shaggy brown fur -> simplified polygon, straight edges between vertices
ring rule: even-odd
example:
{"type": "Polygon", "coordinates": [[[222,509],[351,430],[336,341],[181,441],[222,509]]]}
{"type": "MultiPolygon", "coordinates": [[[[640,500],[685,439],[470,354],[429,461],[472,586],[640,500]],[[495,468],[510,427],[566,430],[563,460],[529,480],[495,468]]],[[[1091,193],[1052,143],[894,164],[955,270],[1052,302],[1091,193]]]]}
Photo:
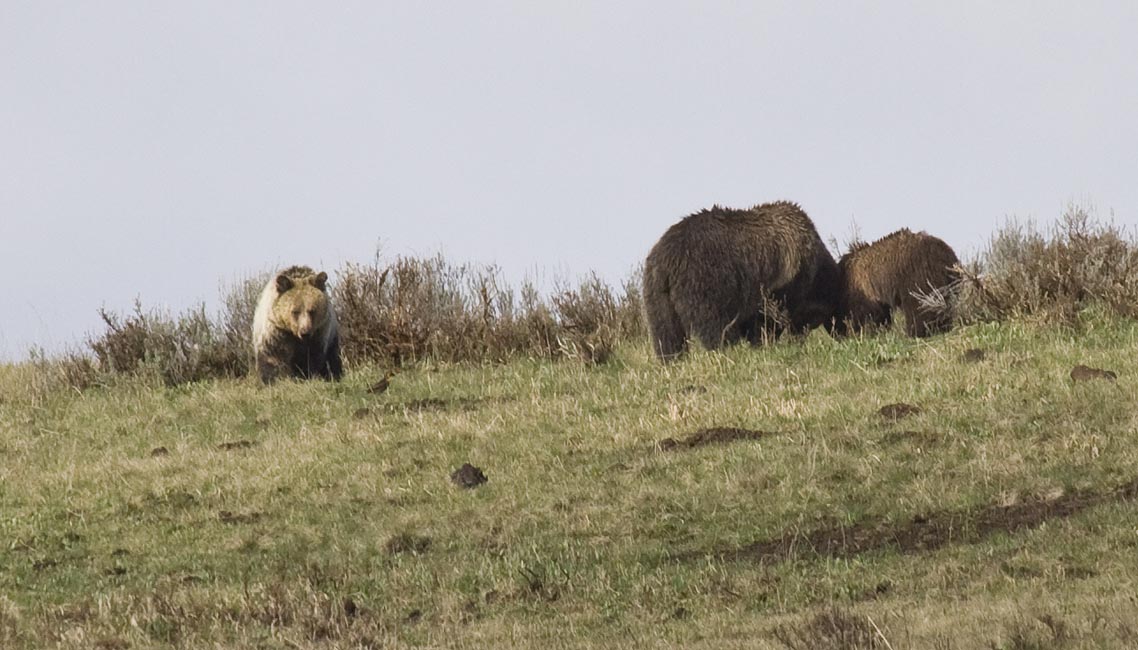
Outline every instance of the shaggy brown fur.
{"type": "Polygon", "coordinates": [[[306,378],[317,376],[327,379],[340,379],[342,372],[337,319],[326,292],[327,275],[323,272],[317,273],[306,266],[293,266],[282,271],[269,281],[262,293],[254,314],[253,341],[258,371],[263,382],[270,383],[282,375],[306,378]]]}
{"type": "Polygon", "coordinates": [[[778,333],[779,316],[770,309],[774,305],[786,310],[792,329],[801,333],[831,320],[838,305],[837,266],[805,212],[791,202],[774,202],[743,210],[715,207],[690,215],[668,229],[648,254],[644,269],[644,299],[648,326],[657,355],[665,362],[684,351],[689,337],[697,337],[704,346],[712,350],[723,343],[746,339],[758,345],[768,333],[778,333]]]}
{"type": "Polygon", "coordinates": [[[959,283],[959,273],[953,269],[959,262],[955,253],[943,240],[925,233],[901,229],[871,244],[855,243],[839,262],[841,282],[841,300],[834,333],[841,335],[871,326],[888,326],[892,321],[893,309],[900,309],[905,317],[907,334],[922,337],[946,331],[952,326],[952,306],[959,283]],[[923,308],[914,293],[927,293],[935,289],[946,295],[948,309],[934,310],[923,308]]]}

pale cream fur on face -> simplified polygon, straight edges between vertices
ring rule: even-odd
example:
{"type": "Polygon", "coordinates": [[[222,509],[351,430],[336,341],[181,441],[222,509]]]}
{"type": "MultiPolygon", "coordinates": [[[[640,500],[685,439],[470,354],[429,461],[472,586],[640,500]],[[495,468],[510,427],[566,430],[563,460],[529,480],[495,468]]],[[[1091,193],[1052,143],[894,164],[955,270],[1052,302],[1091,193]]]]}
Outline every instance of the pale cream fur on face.
{"type": "Polygon", "coordinates": [[[309,284],[301,282],[285,293],[280,295],[273,306],[270,319],[273,325],[281,329],[289,331],[297,337],[302,338],[324,325],[328,314],[328,297],[318,289],[309,284]]]}
{"type": "Polygon", "coordinates": [[[298,337],[304,337],[315,331],[323,330],[330,337],[335,331],[335,313],[330,306],[327,294],[317,286],[326,280],[326,275],[322,273],[315,276],[303,278],[290,278],[291,287],[282,293],[279,290],[279,276],[274,276],[266,285],[259,300],[254,314],[253,333],[254,350],[259,352],[277,331],[286,331],[298,337]]]}

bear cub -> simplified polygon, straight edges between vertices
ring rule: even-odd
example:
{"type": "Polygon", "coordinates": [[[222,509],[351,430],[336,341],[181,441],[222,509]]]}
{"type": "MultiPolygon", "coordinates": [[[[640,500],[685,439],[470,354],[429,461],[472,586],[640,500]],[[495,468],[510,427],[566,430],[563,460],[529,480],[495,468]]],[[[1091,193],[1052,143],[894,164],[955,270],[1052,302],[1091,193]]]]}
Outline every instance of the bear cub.
{"type": "Polygon", "coordinates": [[[875,327],[888,327],[892,322],[893,311],[899,310],[904,314],[908,336],[924,337],[948,331],[952,327],[954,303],[960,288],[959,260],[950,246],[942,240],[925,232],[913,232],[908,229],[901,229],[870,244],[859,242],[852,245],[849,252],[839,260],[841,295],[838,317],[831,332],[839,336],[875,327]],[[919,294],[934,290],[945,297],[943,308],[931,309],[922,303],[919,294]]]}

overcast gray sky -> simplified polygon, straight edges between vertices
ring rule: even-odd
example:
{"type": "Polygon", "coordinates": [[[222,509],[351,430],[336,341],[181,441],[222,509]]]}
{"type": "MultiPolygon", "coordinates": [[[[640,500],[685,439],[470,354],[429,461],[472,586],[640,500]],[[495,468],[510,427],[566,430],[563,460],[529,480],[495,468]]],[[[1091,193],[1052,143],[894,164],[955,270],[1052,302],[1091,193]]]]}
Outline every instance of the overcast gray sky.
{"type": "Polygon", "coordinates": [[[379,241],[388,255],[444,253],[450,260],[500,264],[507,278],[597,271],[611,281],[624,277],[671,222],[712,202],[741,207],[786,197],[803,205],[823,236],[846,240],[854,223],[866,239],[906,226],[936,233],[967,256],[1009,215],[1051,223],[1071,200],[1095,205],[1100,215],[1128,225],[1138,222],[1138,5],[1134,2],[397,2],[0,2],[0,237],[7,298],[0,316],[0,359],[22,358],[33,343],[55,351],[99,329],[98,307],[126,310],[133,300],[178,311],[200,300],[216,306],[219,283],[280,265],[300,262],[333,270],[345,261],[369,261],[379,241]]]}

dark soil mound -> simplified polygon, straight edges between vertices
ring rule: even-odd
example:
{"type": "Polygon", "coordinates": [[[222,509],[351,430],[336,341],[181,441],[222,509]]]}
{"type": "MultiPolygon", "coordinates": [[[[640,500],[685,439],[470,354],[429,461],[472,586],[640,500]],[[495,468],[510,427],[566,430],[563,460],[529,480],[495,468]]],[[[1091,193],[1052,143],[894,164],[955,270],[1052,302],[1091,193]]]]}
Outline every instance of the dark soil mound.
{"type": "Polygon", "coordinates": [[[385,546],[388,553],[392,555],[396,555],[404,553],[420,554],[425,552],[429,549],[431,542],[431,538],[404,532],[391,537],[388,541],[385,546]]]}
{"type": "Polygon", "coordinates": [[[217,447],[219,450],[226,451],[245,449],[252,447],[255,443],[249,440],[239,440],[235,441],[230,441],[221,443],[217,447]]]}
{"type": "Polygon", "coordinates": [[[455,484],[468,489],[474,488],[487,482],[487,478],[481,469],[465,462],[460,468],[451,474],[451,479],[455,484]]]}
{"type": "Polygon", "coordinates": [[[1071,370],[1070,375],[1071,379],[1076,382],[1093,380],[1098,379],[1105,379],[1111,381],[1117,380],[1117,376],[1115,372],[1108,370],[1093,368],[1081,364],[1076,366],[1071,370]]]}
{"type": "Polygon", "coordinates": [[[740,440],[757,440],[770,434],[765,432],[736,428],[715,427],[700,430],[683,439],[678,441],[672,438],[665,438],[658,443],[659,448],[664,451],[669,451],[698,448],[705,445],[727,443],[740,440]]]}
{"type": "Polygon", "coordinates": [[[255,523],[261,519],[263,513],[257,512],[236,513],[225,509],[218,512],[218,518],[222,523],[233,524],[255,523]]]}
{"type": "Polygon", "coordinates": [[[983,349],[972,348],[964,351],[962,355],[962,360],[968,363],[976,363],[985,360],[986,356],[986,353],[983,349]]]}
{"type": "Polygon", "coordinates": [[[931,445],[943,442],[946,438],[945,434],[929,431],[920,431],[905,430],[887,433],[882,438],[882,442],[886,444],[909,443],[921,445],[931,445]]]}
{"type": "Polygon", "coordinates": [[[432,397],[411,400],[401,403],[387,404],[387,411],[392,413],[411,412],[427,413],[432,412],[442,412],[454,409],[465,411],[477,411],[488,399],[475,397],[463,397],[451,399],[444,399],[432,397]]]}
{"type": "Polygon", "coordinates": [[[894,403],[882,407],[878,412],[881,417],[892,420],[896,420],[921,413],[922,409],[917,406],[904,403],[894,403]]]}

